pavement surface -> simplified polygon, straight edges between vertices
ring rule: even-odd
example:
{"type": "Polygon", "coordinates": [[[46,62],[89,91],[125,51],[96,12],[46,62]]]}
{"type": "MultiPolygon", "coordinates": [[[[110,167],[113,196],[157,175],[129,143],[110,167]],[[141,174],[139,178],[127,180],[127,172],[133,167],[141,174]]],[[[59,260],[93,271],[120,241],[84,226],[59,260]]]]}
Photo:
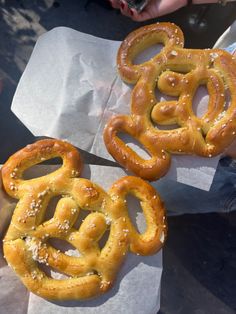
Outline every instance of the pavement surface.
{"type": "MultiPolygon", "coordinates": [[[[168,218],[169,230],[168,240],[164,249],[163,263],[164,267],[161,294],[161,314],[227,314],[236,313],[236,307],[236,215],[234,211],[230,213],[223,213],[186,215],[168,218]]],[[[121,40],[131,31],[139,26],[153,22],[137,23],[130,20],[111,9],[106,0],[74,1],[54,1],[50,0],[40,1],[6,1],[0,0],[0,88],[1,92],[0,99],[0,163],[4,162],[8,156],[20,148],[34,141],[34,137],[10,111],[10,107],[16,87],[32,52],[33,48],[38,37],[45,32],[57,26],[65,26],[100,37],[116,40],[121,40]]],[[[182,28],[185,34],[187,47],[198,48],[207,48],[212,46],[221,34],[236,18],[236,3],[232,3],[223,8],[219,5],[203,6],[198,6],[187,8],[157,20],[174,22],[182,28]]],[[[87,153],[82,152],[88,162],[96,164],[111,164],[87,153]]]]}

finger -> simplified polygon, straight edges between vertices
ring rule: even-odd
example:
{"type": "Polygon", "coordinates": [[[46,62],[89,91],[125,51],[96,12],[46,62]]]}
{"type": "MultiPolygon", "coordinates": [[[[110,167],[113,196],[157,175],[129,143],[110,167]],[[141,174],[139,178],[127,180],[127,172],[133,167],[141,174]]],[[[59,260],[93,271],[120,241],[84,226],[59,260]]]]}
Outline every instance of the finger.
{"type": "Polygon", "coordinates": [[[120,8],[120,0],[109,0],[107,1],[111,3],[110,4],[113,8],[118,9],[120,8]]]}
{"type": "Polygon", "coordinates": [[[131,9],[130,16],[132,19],[132,20],[140,22],[147,20],[151,18],[152,18],[148,12],[146,11],[142,11],[144,12],[138,13],[135,9],[131,9]]]}
{"type": "Polygon", "coordinates": [[[122,14],[128,17],[131,17],[132,15],[132,14],[127,2],[121,1],[120,6],[120,10],[122,14]]]}
{"type": "Polygon", "coordinates": [[[140,22],[157,17],[160,15],[159,12],[160,3],[155,0],[151,0],[144,9],[143,11],[139,12],[136,10],[132,8],[131,11],[131,16],[132,20],[140,22]]]}

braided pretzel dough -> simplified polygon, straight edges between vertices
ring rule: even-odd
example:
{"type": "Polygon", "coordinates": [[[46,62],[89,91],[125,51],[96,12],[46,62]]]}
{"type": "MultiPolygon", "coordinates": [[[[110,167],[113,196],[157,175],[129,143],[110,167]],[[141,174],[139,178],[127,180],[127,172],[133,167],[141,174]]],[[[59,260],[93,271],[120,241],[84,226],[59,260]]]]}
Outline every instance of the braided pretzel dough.
{"type": "Polygon", "coordinates": [[[82,165],[79,154],[75,148],[69,144],[58,140],[42,140],[26,147],[13,155],[2,168],[2,177],[5,190],[10,196],[19,199],[8,230],[4,240],[4,253],[7,260],[29,290],[44,298],[62,300],[91,298],[107,291],[111,286],[128,250],[134,253],[144,255],[154,254],[162,247],[166,237],[165,211],[162,203],[154,188],[139,178],[130,176],[124,177],[114,183],[108,193],[97,185],[86,179],[78,178],[81,172],[82,165]],[[61,157],[63,161],[62,167],[52,173],[41,177],[28,180],[23,180],[23,174],[25,170],[43,160],[50,159],[55,157],[61,157]],[[139,199],[146,219],[146,230],[143,234],[138,233],[130,220],[126,203],[126,197],[129,193],[139,199]],[[48,242],[52,238],[58,238],[66,241],[80,251],[81,257],[69,256],[57,250],[48,242]],[[48,265],[52,268],[67,275],[68,279],[58,280],[48,277],[39,267],[40,263],[48,265]],[[51,197],[63,195],[57,204],[54,215],[51,219],[44,221],[44,217],[51,197]],[[91,212],[84,220],[78,230],[74,226],[82,209],[91,212]],[[109,228],[109,237],[104,247],[101,249],[98,242],[109,228]]]}
{"type": "Polygon", "coordinates": [[[216,49],[196,50],[183,48],[184,39],[181,30],[173,24],[167,23],[159,23],[142,27],[128,35],[119,49],[117,60],[119,72],[123,80],[129,83],[136,84],[132,92],[130,116],[121,115],[112,117],[104,130],[104,141],[109,152],[120,164],[140,177],[150,180],[155,180],[165,175],[170,165],[170,154],[194,154],[206,157],[211,157],[221,153],[235,139],[236,129],[236,63],[231,55],[225,51],[216,49]],[[205,83],[209,94],[208,111],[200,118],[195,115],[192,108],[192,101],[198,87],[205,83]],[[137,140],[146,149],[150,156],[149,160],[144,159],[128,146],[116,135],[121,132],[128,134],[137,140]],[[164,46],[160,53],[142,64],[134,64],[133,60],[142,50],[161,42],[164,46]],[[177,96],[178,100],[165,101],[159,102],[155,93],[156,86],[162,92],[170,96],[177,96]],[[154,123],[161,125],[178,124],[179,128],[170,130],[162,130],[157,128],[154,123]],[[225,108],[226,98],[226,91],[230,93],[231,101],[229,107],[225,108]]]}

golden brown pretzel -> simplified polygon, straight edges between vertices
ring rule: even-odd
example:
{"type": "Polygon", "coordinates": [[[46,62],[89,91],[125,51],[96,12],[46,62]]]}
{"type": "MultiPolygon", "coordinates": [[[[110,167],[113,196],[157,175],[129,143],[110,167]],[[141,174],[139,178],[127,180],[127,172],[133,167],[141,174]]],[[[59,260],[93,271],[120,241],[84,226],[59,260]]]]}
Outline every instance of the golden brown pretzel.
{"type": "Polygon", "coordinates": [[[169,23],[159,23],[142,27],[128,35],[121,45],[117,57],[118,68],[122,79],[129,83],[136,84],[132,92],[131,103],[131,112],[130,116],[121,115],[112,117],[105,128],[104,133],[104,141],[109,152],[120,164],[140,177],[150,180],[154,180],[164,176],[170,167],[170,154],[194,154],[206,157],[211,157],[221,153],[236,138],[236,63],[233,57],[225,51],[217,49],[196,50],[183,48],[184,40],[182,32],[176,25],[169,23]],[[192,104],[194,95],[198,87],[206,84],[209,95],[208,111],[201,117],[197,117],[193,111],[192,104]],[[140,142],[150,155],[150,159],[145,160],[121,140],[117,134],[122,132],[128,134],[140,142]],[[164,46],[161,51],[151,59],[141,64],[134,64],[133,60],[145,48],[161,42],[164,46]],[[170,96],[177,96],[178,100],[160,102],[155,94],[156,87],[162,92],[170,96]],[[179,128],[170,130],[158,129],[155,123],[162,125],[178,124],[179,128]],[[231,98],[230,106],[226,108],[226,101],[227,91],[231,98]]]}
{"type": "Polygon", "coordinates": [[[130,176],[124,177],[114,183],[108,193],[97,185],[86,179],[78,178],[80,174],[82,165],[79,154],[75,148],[66,142],[51,139],[39,141],[22,149],[9,158],[2,169],[2,177],[4,188],[10,196],[19,199],[8,230],[3,241],[4,253],[7,261],[15,271],[29,290],[44,298],[60,300],[91,298],[107,291],[112,285],[129,248],[133,253],[145,255],[154,254],[162,247],[166,237],[166,227],[164,207],[154,188],[139,178],[130,176]],[[31,166],[54,157],[62,157],[63,165],[58,170],[44,176],[27,180],[23,180],[23,173],[31,166]],[[130,193],[140,200],[146,221],[146,229],[144,233],[140,234],[133,225],[128,213],[126,198],[130,193]],[[69,256],[53,247],[48,241],[52,238],[58,238],[66,241],[76,248],[82,256],[69,256]],[[61,280],[50,278],[38,265],[45,264],[69,277],[69,278],[61,280]],[[44,217],[51,198],[58,195],[63,196],[57,204],[54,215],[51,219],[45,221],[44,217]],[[81,209],[90,212],[81,224],[80,229],[75,229],[74,224],[78,219],[81,209]],[[109,228],[109,237],[104,247],[101,249],[98,242],[109,228]]]}

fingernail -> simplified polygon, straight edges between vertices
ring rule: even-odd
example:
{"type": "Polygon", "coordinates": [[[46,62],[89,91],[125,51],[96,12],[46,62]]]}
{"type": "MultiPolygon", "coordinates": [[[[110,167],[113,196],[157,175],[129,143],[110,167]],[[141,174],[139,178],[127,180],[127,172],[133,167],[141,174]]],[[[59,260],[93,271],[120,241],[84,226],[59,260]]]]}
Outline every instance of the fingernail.
{"type": "Polygon", "coordinates": [[[130,15],[133,16],[134,14],[134,10],[132,9],[130,9],[130,15]]]}
{"type": "Polygon", "coordinates": [[[123,4],[125,3],[121,2],[120,6],[123,11],[125,5],[123,4]]]}

